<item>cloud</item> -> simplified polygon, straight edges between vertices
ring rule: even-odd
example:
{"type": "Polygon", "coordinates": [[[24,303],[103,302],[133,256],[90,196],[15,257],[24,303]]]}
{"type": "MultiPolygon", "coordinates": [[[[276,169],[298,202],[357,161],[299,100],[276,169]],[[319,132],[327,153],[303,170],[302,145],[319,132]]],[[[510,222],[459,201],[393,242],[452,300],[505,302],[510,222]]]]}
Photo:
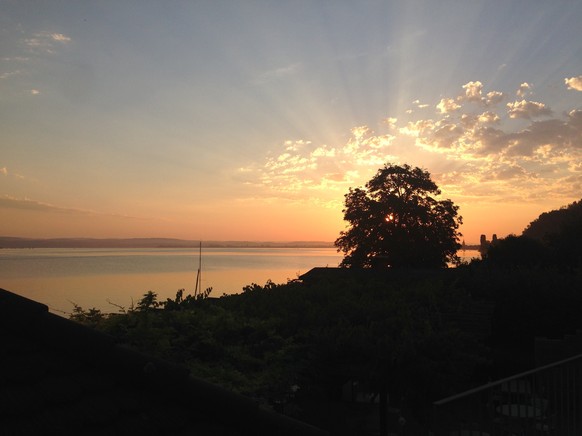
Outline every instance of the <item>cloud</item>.
{"type": "Polygon", "coordinates": [[[567,84],[568,89],[572,89],[578,91],[582,91],[582,75],[580,75],[580,76],[568,78],[564,78],[566,86],[567,84]]]}
{"type": "MultiPolygon", "coordinates": [[[[367,126],[358,126],[351,129],[351,134],[346,143],[338,147],[332,147],[324,144],[316,145],[307,140],[285,141],[281,152],[270,156],[261,164],[239,169],[237,176],[243,183],[251,186],[255,189],[264,189],[264,194],[270,197],[277,196],[287,199],[298,199],[308,197],[329,205],[329,198],[341,198],[342,193],[351,185],[359,182],[360,169],[375,170],[387,161],[395,158],[389,152],[394,136],[390,134],[376,134],[367,126]]],[[[389,122],[397,122],[394,118],[389,122]]],[[[333,204],[338,203],[334,199],[333,204]]]]}
{"type": "Polygon", "coordinates": [[[40,93],[40,91],[36,89],[31,89],[30,92],[32,95],[39,95],[40,93]]]}
{"type": "MultiPolygon", "coordinates": [[[[420,100],[417,99],[412,102],[412,106],[413,105],[415,109],[425,109],[429,107],[430,107],[430,105],[425,103],[421,103],[420,100]]],[[[411,114],[415,111],[413,109],[409,109],[404,112],[411,114]]]]}
{"type": "Polygon", "coordinates": [[[15,71],[11,71],[0,74],[0,80],[1,80],[7,79],[13,76],[17,76],[22,74],[22,71],[20,70],[13,70],[15,71]]]}
{"type": "MultiPolygon", "coordinates": [[[[354,126],[343,144],[317,144],[307,140],[283,142],[266,160],[241,170],[238,175],[257,192],[269,198],[278,197],[293,200],[308,199],[319,204],[338,204],[349,187],[360,186],[380,167],[387,162],[403,162],[431,168],[443,192],[458,199],[496,201],[538,201],[542,198],[552,198],[567,202],[579,199],[582,176],[582,111],[577,109],[557,115],[544,103],[520,99],[503,106],[494,106],[504,98],[504,93],[496,90],[484,93],[484,85],[477,80],[466,84],[459,95],[442,97],[439,102],[414,120],[391,117],[381,120],[382,132],[374,132],[368,125],[354,126]],[[507,119],[519,119],[520,123],[511,122],[507,119]]],[[[520,88],[525,92],[532,87],[524,82],[520,88]]],[[[420,100],[414,100],[412,105],[420,105],[420,100]]]]}
{"type": "Polygon", "coordinates": [[[478,116],[478,120],[479,122],[484,124],[489,123],[497,123],[500,121],[500,117],[496,114],[490,111],[486,111],[478,116]]]}
{"type": "Polygon", "coordinates": [[[62,42],[63,43],[67,43],[71,41],[71,38],[61,33],[51,33],[50,36],[54,41],[62,42]]]}
{"type": "Polygon", "coordinates": [[[263,72],[256,78],[255,83],[260,84],[266,83],[286,77],[295,75],[300,71],[302,67],[302,63],[295,63],[269,70],[263,72]]]}
{"type": "Polygon", "coordinates": [[[465,90],[465,99],[469,101],[481,101],[482,97],[482,92],[483,84],[479,81],[471,81],[461,87],[465,90]]]}
{"type": "Polygon", "coordinates": [[[516,96],[523,99],[523,97],[529,93],[531,93],[531,85],[526,82],[525,82],[521,84],[516,92],[516,96]]]}
{"type": "Polygon", "coordinates": [[[426,108],[430,106],[429,104],[421,103],[418,99],[412,102],[412,103],[415,107],[423,109],[424,108],[426,108]]]}
{"type": "Polygon", "coordinates": [[[33,51],[45,52],[50,54],[54,53],[55,47],[58,45],[62,45],[70,43],[72,40],[71,38],[61,33],[53,33],[44,31],[42,32],[35,33],[32,37],[24,39],[24,42],[29,49],[33,51]]]}
{"type": "Polygon", "coordinates": [[[582,151],[582,110],[572,110],[567,115],[565,120],[556,119],[552,119],[534,122],[524,129],[515,133],[507,133],[506,138],[509,149],[514,148],[518,148],[523,151],[523,155],[531,155],[537,150],[544,148],[546,154],[545,158],[552,157],[556,157],[564,153],[574,150],[582,151]]]}
{"type": "Polygon", "coordinates": [[[14,173],[10,171],[9,170],[5,165],[4,167],[0,167],[0,176],[9,177],[10,177],[22,180],[26,178],[25,177],[19,174],[14,173]]]}
{"type": "Polygon", "coordinates": [[[496,104],[503,100],[504,94],[499,91],[491,91],[484,95],[483,94],[483,84],[479,81],[471,81],[462,86],[464,93],[456,97],[456,101],[459,102],[465,101],[469,102],[478,103],[485,106],[491,106],[496,104]]]}
{"type": "Polygon", "coordinates": [[[449,113],[457,110],[461,108],[461,105],[458,104],[455,100],[456,99],[448,98],[444,98],[440,100],[440,101],[436,106],[436,107],[442,115],[443,114],[449,113]]]}
{"type": "Polygon", "coordinates": [[[486,97],[484,97],[482,101],[488,106],[494,105],[502,101],[504,97],[504,93],[497,91],[492,91],[488,93],[487,92],[486,97]]]}
{"type": "Polygon", "coordinates": [[[520,118],[529,119],[541,116],[551,115],[552,113],[551,109],[544,104],[539,102],[522,100],[520,101],[511,102],[507,104],[509,118],[520,118]]]}
{"type": "Polygon", "coordinates": [[[94,212],[78,209],[62,207],[25,198],[21,199],[5,195],[0,198],[0,208],[27,210],[73,214],[92,215],[94,212]]]}
{"type": "Polygon", "coordinates": [[[51,204],[25,198],[23,199],[16,198],[8,195],[0,196],[0,209],[12,209],[34,211],[38,212],[57,213],[61,214],[85,216],[104,217],[104,216],[128,219],[139,219],[139,218],[127,215],[103,213],[90,210],[58,206],[51,204]]]}

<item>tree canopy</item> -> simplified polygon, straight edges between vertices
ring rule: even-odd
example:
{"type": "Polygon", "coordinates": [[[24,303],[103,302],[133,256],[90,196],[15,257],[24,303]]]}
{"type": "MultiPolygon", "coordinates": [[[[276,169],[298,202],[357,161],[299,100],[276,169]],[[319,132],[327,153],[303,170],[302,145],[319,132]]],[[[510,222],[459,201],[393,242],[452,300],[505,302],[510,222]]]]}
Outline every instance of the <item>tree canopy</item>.
{"type": "Polygon", "coordinates": [[[345,254],[341,266],[350,267],[446,267],[448,263],[459,263],[460,260],[456,253],[461,248],[459,227],[462,222],[462,217],[458,215],[458,207],[450,200],[437,200],[433,197],[440,195],[441,191],[433,181],[427,171],[417,167],[413,168],[406,164],[402,165],[385,164],[363,188],[350,188],[345,197],[344,219],[349,223],[347,229],[341,232],[334,244],[345,254]]]}
{"type": "Polygon", "coordinates": [[[582,267],[582,199],[557,210],[543,213],[536,219],[531,222],[522,233],[522,238],[530,238],[540,242],[547,248],[549,256],[549,264],[569,268],[578,268],[582,267]]]}
{"type": "Polygon", "coordinates": [[[552,237],[561,233],[573,226],[579,226],[582,222],[582,200],[573,203],[556,210],[542,213],[539,217],[532,221],[524,230],[522,234],[527,237],[536,239],[542,242],[548,243],[552,237]]]}

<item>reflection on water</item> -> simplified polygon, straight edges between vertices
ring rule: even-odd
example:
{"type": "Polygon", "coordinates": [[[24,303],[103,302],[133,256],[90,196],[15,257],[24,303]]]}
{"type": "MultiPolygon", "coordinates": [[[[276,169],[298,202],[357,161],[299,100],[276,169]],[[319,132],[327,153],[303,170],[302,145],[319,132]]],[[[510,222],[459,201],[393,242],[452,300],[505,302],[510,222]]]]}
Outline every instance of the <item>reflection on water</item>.
{"type": "MultiPolygon", "coordinates": [[[[127,308],[149,290],[157,292],[160,299],[173,298],[179,288],[193,294],[198,266],[198,251],[190,249],[21,249],[2,249],[0,253],[0,287],[48,305],[56,313],[72,311],[72,301],[87,309],[93,307],[109,312],[118,311],[108,301],[127,308]]],[[[284,283],[315,267],[336,267],[343,257],[333,249],[263,249],[254,248],[250,249],[204,249],[202,261],[202,289],[213,287],[212,296],[240,293],[243,287],[252,283],[264,284],[268,280],[278,283],[284,283]]],[[[475,249],[458,252],[466,260],[480,256],[475,249]]]]}
{"type": "MultiPolygon", "coordinates": [[[[95,307],[108,312],[118,311],[107,300],[127,308],[149,290],[157,292],[160,299],[173,298],[178,290],[184,288],[188,294],[194,292],[199,259],[197,250],[188,249],[0,249],[0,287],[48,305],[56,312],[61,311],[71,312],[74,302],[85,308],[95,307]]],[[[204,249],[202,260],[202,289],[213,287],[212,296],[240,293],[243,287],[252,283],[264,284],[268,280],[278,283],[284,283],[317,266],[337,266],[342,257],[333,249],[261,249],[222,249],[204,249]]]]}

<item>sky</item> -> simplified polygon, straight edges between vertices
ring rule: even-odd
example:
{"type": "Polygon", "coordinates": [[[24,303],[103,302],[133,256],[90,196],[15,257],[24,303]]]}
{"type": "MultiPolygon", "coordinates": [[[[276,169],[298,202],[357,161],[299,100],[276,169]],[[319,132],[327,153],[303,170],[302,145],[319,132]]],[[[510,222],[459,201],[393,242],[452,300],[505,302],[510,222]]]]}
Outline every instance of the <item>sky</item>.
{"type": "Polygon", "coordinates": [[[518,234],[538,215],[582,199],[582,2],[571,0],[368,1],[332,0],[257,1],[253,0],[135,1],[64,1],[0,0],[0,235],[28,237],[166,237],[203,240],[334,241],[346,227],[342,213],[344,196],[350,187],[363,186],[386,162],[426,168],[442,191],[441,199],[452,199],[463,218],[463,240],[476,244],[481,236],[518,234]]]}

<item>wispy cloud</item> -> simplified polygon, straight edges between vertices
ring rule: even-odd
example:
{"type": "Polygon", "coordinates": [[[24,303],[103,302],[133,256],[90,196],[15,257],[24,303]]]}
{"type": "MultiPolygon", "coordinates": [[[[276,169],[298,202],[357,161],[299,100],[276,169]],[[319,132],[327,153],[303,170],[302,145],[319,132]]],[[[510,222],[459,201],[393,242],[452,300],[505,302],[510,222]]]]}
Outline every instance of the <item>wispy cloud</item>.
{"type": "Polygon", "coordinates": [[[260,84],[269,82],[280,79],[285,77],[292,76],[301,71],[302,65],[301,63],[295,63],[280,67],[269,70],[263,72],[256,77],[255,83],[260,84]]]}
{"type": "Polygon", "coordinates": [[[61,33],[51,33],[50,36],[54,41],[63,42],[63,43],[67,43],[71,41],[71,38],[61,33]]]}
{"type": "Polygon", "coordinates": [[[9,78],[14,76],[18,76],[22,74],[22,71],[20,70],[15,70],[6,72],[0,74],[0,80],[8,79],[9,78]]]}
{"type": "Polygon", "coordinates": [[[128,219],[141,219],[136,217],[127,215],[103,213],[91,210],[67,207],[60,206],[47,203],[26,198],[18,198],[7,195],[0,196],[0,209],[12,209],[33,211],[40,212],[54,213],[70,215],[102,217],[107,216],[128,219]]]}
{"type": "Polygon", "coordinates": [[[394,138],[391,134],[377,135],[366,126],[352,128],[350,139],[342,147],[333,147],[325,145],[316,145],[308,141],[285,141],[283,152],[268,157],[263,164],[239,169],[238,177],[256,188],[262,187],[269,196],[281,196],[285,198],[302,198],[307,193],[311,197],[320,199],[330,197],[322,193],[335,192],[334,196],[346,190],[348,186],[358,182],[362,170],[376,169],[383,163],[394,158],[387,151],[394,138]]]}
{"type": "Polygon", "coordinates": [[[44,31],[33,34],[31,37],[24,39],[24,42],[30,50],[35,51],[50,53],[54,53],[56,46],[60,44],[60,45],[69,43],[73,40],[69,37],[61,33],[53,33],[44,31]]]}

